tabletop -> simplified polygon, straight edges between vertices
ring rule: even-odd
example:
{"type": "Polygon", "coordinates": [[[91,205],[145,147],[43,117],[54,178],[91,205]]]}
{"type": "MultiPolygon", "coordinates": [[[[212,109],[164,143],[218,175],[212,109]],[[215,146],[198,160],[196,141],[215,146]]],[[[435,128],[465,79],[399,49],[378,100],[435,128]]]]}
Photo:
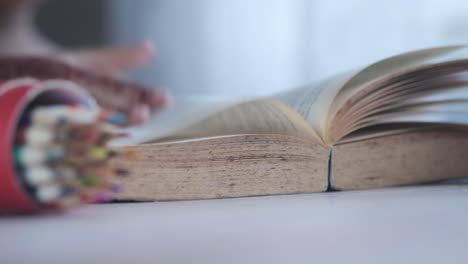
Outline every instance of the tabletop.
{"type": "Polygon", "coordinates": [[[91,205],[63,214],[53,214],[30,217],[12,217],[0,218],[0,263],[198,263],[384,263],[468,263],[468,184],[425,186],[350,192],[339,192],[199,201],[167,202],[91,205]]]}

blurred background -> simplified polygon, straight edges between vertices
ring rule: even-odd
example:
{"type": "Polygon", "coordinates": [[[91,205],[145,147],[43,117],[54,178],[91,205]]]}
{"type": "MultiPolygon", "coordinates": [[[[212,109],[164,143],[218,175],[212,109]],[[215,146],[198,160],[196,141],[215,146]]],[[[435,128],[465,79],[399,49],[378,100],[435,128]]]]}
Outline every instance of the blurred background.
{"type": "Polygon", "coordinates": [[[137,0],[51,0],[41,10],[38,21],[41,30],[52,39],[69,47],[89,47],[107,45],[131,44],[146,38],[153,40],[158,50],[157,60],[147,68],[131,74],[130,78],[154,85],[162,85],[175,94],[188,95],[198,94],[239,96],[264,95],[290,88],[369,63],[405,51],[433,46],[466,43],[468,39],[468,2],[453,0],[424,1],[420,0],[407,1],[403,0],[383,1],[361,0],[137,0]]]}

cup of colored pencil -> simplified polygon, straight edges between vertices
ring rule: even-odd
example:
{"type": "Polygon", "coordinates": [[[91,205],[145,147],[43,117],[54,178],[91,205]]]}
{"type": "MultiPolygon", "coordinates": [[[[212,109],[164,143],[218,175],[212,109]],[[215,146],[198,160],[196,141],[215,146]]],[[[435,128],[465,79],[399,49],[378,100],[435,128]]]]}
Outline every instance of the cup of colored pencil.
{"type": "Polygon", "coordinates": [[[73,83],[65,81],[40,81],[29,79],[19,79],[0,84],[0,118],[3,128],[0,133],[0,213],[34,213],[53,210],[62,210],[86,203],[111,201],[114,193],[119,192],[122,187],[111,182],[114,177],[127,176],[127,171],[114,166],[111,161],[114,157],[125,154],[108,147],[111,140],[125,135],[119,132],[119,127],[127,123],[126,115],[106,112],[98,108],[92,98],[82,89],[73,83]]]}

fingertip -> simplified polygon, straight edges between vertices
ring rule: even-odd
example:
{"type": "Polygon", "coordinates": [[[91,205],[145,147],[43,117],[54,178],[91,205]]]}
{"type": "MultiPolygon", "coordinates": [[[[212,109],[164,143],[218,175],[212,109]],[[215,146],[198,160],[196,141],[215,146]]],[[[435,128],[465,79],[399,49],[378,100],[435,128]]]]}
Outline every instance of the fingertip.
{"type": "Polygon", "coordinates": [[[148,40],[143,41],[143,42],[136,46],[136,49],[139,56],[139,60],[144,61],[142,62],[148,61],[154,57],[156,52],[156,49],[153,43],[154,42],[152,42],[148,40]]]}
{"type": "Polygon", "coordinates": [[[151,112],[148,106],[144,105],[137,105],[130,110],[129,117],[129,125],[135,125],[142,124],[148,121],[150,121],[149,120],[151,116],[151,112]]]}
{"type": "Polygon", "coordinates": [[[171,106],[173,103],[173,99],[169,92],[166,92],[165,97],[166,95],[165,103],[166,108],[167,106],[171,106]]]}
{"type": "Polygon", "coordinates": [[[150,93],[148,103],[153,111],[161,108],[166,107],[171,104],[172,101],[171,97],[167,91],[159,89],[157,90],[150,91],[150,93]]]}
{"type": "Polygon", "coordinates": [[[145,39],[141,44],[142,49],[143,49],[149,54],[154,55],[156,53],[156,49],[153,41],[149,40],[150,39],[145,39]]]}
{"type": "Polygon", "coordinates": [[[121,50],[122,51],[120,59],[124,59],[119,62],[119,64],[124,70],[139,67],[145,65],[153,59],[155,54],[155,48],[151,41],[144,41],[140,43],[131,47],[121,50]]]}

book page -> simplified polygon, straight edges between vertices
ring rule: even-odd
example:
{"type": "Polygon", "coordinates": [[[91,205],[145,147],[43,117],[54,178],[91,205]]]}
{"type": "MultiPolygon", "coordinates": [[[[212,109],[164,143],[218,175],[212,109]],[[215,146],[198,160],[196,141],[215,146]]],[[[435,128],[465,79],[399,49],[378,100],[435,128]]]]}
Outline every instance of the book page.
{"type": "Polygon", "coordinates": [[[450,47],[444,47],[421,50],[405,53],[382,60],[368,66],[360,70],[341,90],[333,104],[335,110],[354,94],[367,86],[372,82],[374,82],[380,79],[386,79],[396,75],[401,75],[424,65],[431,65],[468,57],[468,48],[461,46],[452,46],[450,47]]]}
{"type": "Polygon", "coordinates": [[[374,115],[360,121],[351,129],[349,134],[337,143],[340,144],[347,142],[362,140],[405,132],[415,130],[424,130],[445,127],[457,128],[466,130],[468,126],[468,101],[463,100],[457,101],[443,101],[435,103],[429,103],[412,106],[405,106],[395,110],[374,115]]]}
{"type": "Polygon", "coordinates": [[[446,102],[442,102],[401,108],[400,110],[379,115],[373,116],[363,121],[363,126],[401,123],[414,124],[433,124],[467,126],[468,124],[468,101],[450,101],[446,102]]]}
{"type": "Polygon", "coordinates": [[[244,98],[230,98],[207,96],[187,96],[183,97],[177,97],[173,99],[174,102],[167,108],[155,115],[150,122],[142,126],[129,128],[124,131],[130,135],[125,138],[115,140],[111,143],[116,146],[120,146],[131,145],[141,143],[149,140],[153,140],[163,138],[175,133],[204,119],[213,114],[250,99],[244,98]]]}
{"type": "MultiPolygon", "coordinates": [[[[431,69],[450,63],[452,67],[456,69],[456,62],[468,59],[468,48],[461,46],[452,46],[415,51],[403,54],[386,59],[373,64],[361,70],[352,78],[346,83],[336,96],[330,108],[330,115],[328,119],[324,141],[330,143],[334,143],[348,133],[347,129],[351,124],[350,116],[355,116],[365,114],[365,108],[353,108],[356,104],[367,105],[371,105],[372,100],[370,95],[387,87],[393,87],[392,90],[397,90],[402,87],[401,85],[411,85],[411,79],[415,76],[420,76],[424,73],[431,73],[431,69]],[[394,84],[399,84],[400,82],[400,86],[394,84]]],[[[378,108],[380,104],[374,104],[372,108],[378,108]]]]}
{"type": "Polygon", "coordinates": [[[263,99],[265,100],[255,100],[234,105],[212,114],[202,120],[164,137],[153,140],[147,141],[147,143],[162,142],[192,139],[244,134],[279,134],[293,136],[312,140],[321,144],[321,139],[317,134],[300,115],[284,104],[275,100],[263,99]]]}
{"type": "Polygon", "coordinates": [[[194,140],[170,142],[158,144],[142,144],[126,148],[135,153],[134,159],[130,160],[117,157],[115,162],[131,172],[132,177],[120,177],[116,182],[125,186],[125,190],[117,195],[117,199],[144,201],[159,200],[172,200],[205,199],[265,195],[272,195],[324,191],[328,188],[328,162],[330,150],[315,142],[285,135],[257,134],[253,135],[238,135],[222,137],[214,137],[194,140]]]}
{"type": "Polygon", "coordinates": [[[352,78],[356,73],[356,71],[351,71],[327,79],[324,81],[304,86],[272,96],[272,98],[276,99],[286,104],[300,114],[319,135],[322,139],[324,137],[328,116],[328,111],[335,97],[342,88],[344,84],[352,78]]]}
{"type": "Polygon", "coordinates": [[[468,163],[465,159],[468,155],[468,137],[465,131],[434,129],[429,131],[416,131],[349,143],[335,146],[332,153],[332,164],[330,182],[333,188],[340,190],[379,188],[412,184],[417,184],[462,178],[466,178],[468,170],[468,163]]]}

